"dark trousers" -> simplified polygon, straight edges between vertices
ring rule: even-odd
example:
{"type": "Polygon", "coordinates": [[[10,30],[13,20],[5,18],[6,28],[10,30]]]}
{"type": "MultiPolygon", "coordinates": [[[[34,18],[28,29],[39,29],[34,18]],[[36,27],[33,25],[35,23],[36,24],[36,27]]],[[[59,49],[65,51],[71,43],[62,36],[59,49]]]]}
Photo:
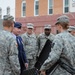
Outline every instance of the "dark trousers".
{"type": "Polygon", "coordinates": [[[22,73],[25,69],[26,70],[25,64],[20,60],[19,63],[20,61],[20,75],[22,75],[22,73]]]}

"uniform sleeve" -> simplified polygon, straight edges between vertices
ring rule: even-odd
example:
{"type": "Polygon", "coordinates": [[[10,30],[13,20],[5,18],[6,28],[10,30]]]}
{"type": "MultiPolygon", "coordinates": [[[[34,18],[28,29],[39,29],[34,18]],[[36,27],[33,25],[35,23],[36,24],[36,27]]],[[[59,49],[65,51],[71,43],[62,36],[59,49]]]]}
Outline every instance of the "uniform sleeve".
{"type": "Polygon", "coordinates": [[[22,34],[21,37],[23,41],[23,42],[25,46],[25,41],[26,37],[25,39],[25,34],[22,34]]]}
{"type": "Polygon", "coordinates": [[[55,35],[51,33],[50,39],[51,39],[52,42],[55,38],[55,35]]]}
{"type": "Polygon", "coordinates": [[[62,37],[57,36],[54,40],[52,46],[51,53],[50,51],[49,56],[42,66],[40,70],[45,70],[49,69],[52,65],[56,63],[58,59],[59,59],[62,52],[63,46],[63,42],[61,38],[62,37]]]}
{"type": "Polygon", "coordinates": [[[25,51],[23,49],[22,56],[23,54],[24,63],[28,63],[28,62],[25,51]]]}
{"type": "Polygon", "coordinates": [[[19,72],[20,68],[18,58],[18,53],[16,40],[12,39],[10,39],[9,50],[8,54],[9,52],[9,58],[10,66],[12,70],[12,71],[15,75],[19,75],[20,71],[19,72]]]}
{"type": "Polygon", "coordinates": [[[40,44],[40,37],[38,35],[37,42],[38,48],[37,55],[38,56],[39,56],[40,44]]]}

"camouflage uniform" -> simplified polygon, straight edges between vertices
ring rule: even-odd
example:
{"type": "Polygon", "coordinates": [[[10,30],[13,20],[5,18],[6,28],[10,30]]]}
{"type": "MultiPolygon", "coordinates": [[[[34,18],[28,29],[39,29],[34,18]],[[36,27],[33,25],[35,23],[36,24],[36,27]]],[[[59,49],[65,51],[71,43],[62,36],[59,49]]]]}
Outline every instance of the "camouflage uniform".
{"type": "Polygon", "coordinates": [[[74,36],[75,36],[75,26],[68,26],[70,27],[66,30],[74,36]]]}
{"type": "Polygon", "coordinates": [[[68,26],[70,27],[66,30],[69,31],[73,31],[74,30],[75,32],[75,26],[68,26]]]}
{"type": "Polygon", "coordinates": [[[26,33],[22,35],[22,37],[24,44],[27,58],[29,61],[29,68],[32,68],[34,65],[36,61],[37,48],[37,39],[35,35],[35,34],[28,35],[28,33],[26,33]]]}
{"type": "MultiPolygon", "coordinates": [[[[71,34],[67,32],[67,28],[69,23],[69,20],[67,16],[63,15],[63,16],[58,17],[57,21],[55,25],[59,25],[57,26],[61,25],[61,26],[65,24],[66,25],[67,25],[66,29],[64,30],[63,28],[63,32],[61,29],[61,33],[60,33],[56,35],[54,40],[53,41],[52,48],[48,58],[47,59],[42,66],[40,70],[47,70],[48,69],[58,61],[61,56],[64,60],[66,56],[66,58],[70,61],[69,62],[73,67],[74,69],[75,67],[75,37],[71,35],[71,34]]],[[[73,75],[71,74],[64,69],[58,64],[56,68],[51,75],[73,75]]],[[[59,28],[58,30],[60,30],[59,28]]]]}
{"type": "MultiPolygon", "coordinates": [[[[56,36],[53,42],[54,44],[54,45],[50,54],[49,55],[48,59],[47,59],[41,68],[43,70],[45,70],[51,67],[60,57],[61,56],[62,56],[65,55],[67,59],[68,58],[70,60],[71,64],[75,67],[75,39],[71,34],[66,31],[57,35],[56,36]],[[63,49],[63,50],[62,51],[62,49],[63,49]],[[61,54],[62,52],[62,55],[61,54]]],[[[70,75],[67,71],[63,69],[59,66],[58,66],[54,73],[51,75],[70,75]]]]}
{"type": "Polygon", "coordinates": [[[55,36],[54,36],[51,32],[49,36],[46,36],[45,33],[43,33],[39,35],[38,38],[38,49],[39,53],[38,51],[38,57],[45,44],[48,38],[50,41],[53,41],[55,36]]]}
{"type": "Polygon", "coordinates": [[[1,30],[0,33],[0,75],[19,75],[19,68],[18,55],[18,51],[16,46],[17,46],[16,42],[13,37],[11,33],[9,31],[1,30]]]}

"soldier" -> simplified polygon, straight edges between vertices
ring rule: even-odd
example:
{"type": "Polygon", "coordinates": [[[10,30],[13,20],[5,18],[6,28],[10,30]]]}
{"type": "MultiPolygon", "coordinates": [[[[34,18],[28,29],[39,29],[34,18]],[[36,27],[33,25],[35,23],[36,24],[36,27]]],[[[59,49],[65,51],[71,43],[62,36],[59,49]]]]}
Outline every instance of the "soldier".
{"type": "Polygon", "coordinates": [[[3,30],[0,31],[0,75],[19,75],[19,68],[20,70],[18,59],[18,53],[16,40],[14,40],[14,39],[11,32],[12,32],[14,24],[13,19],[13,17],[8,15],[4,15],[3,20],[3,30]]]}
{"type": "Polygon", "coordinates": [[[18,22],[15,22],[14,25],[13,31],[13,35],[17,42],[18,46],[18,55],[20,66],[21,71],[20,75],[22,74],[22,72],[28,68],[28,62],[25,51],[24,50],[24,45],[22,39],[19,35],[20,35],[21,31],[22,24],[18,22]]]}
{"type": "Polygon", "coordinates": [[[48,38],[51,42],[53,41],[55,36],[51,33],[51,25],[45,25],[44,28],[44,33],[41,33],[38,37],[38,55],[37,55],[38,57],[45,44],[48,38]]]}
{"type": "MultiPolygon", "coordinates": [[[[62,58],[67,61],[68,59],[68,62],[73,66],[71,67],[75,68],[75,37],[74,37],[69,33],[67,31],[69,24],[69,18],[65,15],[61,15],[63,16],[58,17],[56,24],[55,24],[57,28],[60,33],[56,35],[54,40],[53,41],[52,48],[48,58],[47,59],[42,66],[40,70],[42,75],[45,75],[45,71],[50,68],[51,68],[51,66],[55,64],[59,59],[60,58],[62,58]],[[65,58],[66,56],[66,60],[65,58]]],[[[58,65],[55,69],[52,74],[49,75],[72,75],[74,74],[69,74],[71,73],[67,72],[67,69],[62,68],[59,64],[58,65]]]]}
{"type": "Polygon", "coordinates": [[[68,31],[70,33],[74,36],[75,36],[75,26],[69,26],[68,31]]]}
{"type": "Polygon", "coordinates": [[[36,61],[37,47],[38,47],[37,44],[37,40],[36,36],[33,32],[34,27],[32,23],[28,23],[27,26],[27,32],[22,35],[22,37],[26,51],[26,53],[28,60],[29,64],[29,68],[32,68],[34,65],[36,61]]]}

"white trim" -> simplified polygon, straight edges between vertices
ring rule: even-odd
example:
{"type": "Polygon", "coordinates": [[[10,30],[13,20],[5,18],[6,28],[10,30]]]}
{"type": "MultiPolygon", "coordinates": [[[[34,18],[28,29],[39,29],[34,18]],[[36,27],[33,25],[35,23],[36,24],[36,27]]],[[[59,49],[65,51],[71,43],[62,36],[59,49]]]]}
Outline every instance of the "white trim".
{"type": "MultiPolygon", "coordinates": [[[[34,0],[34,16],[39,16],[39,14],[37,15],[35,15],[35,2],[40,0],[34,0]]],[[[39,9],[38,8],[38,10],[39,10],[39,9]]]]}
{"type": "Polygon", "coordinates": [[[26,3],[26,1],[22,1],[21,6],[21,17],[25,17],[27,16],[23,16],[23,10],[22,12],[23,8],[22,10],[23,6],[23,3],[26,3]]]}
{"type": "MultiPolygon", "coordinates": [[[[49,14],[49,0],[48,1],[48,15],[53,15],[53,13],[51,14],[49,14]]],[[[52,0],[52,7],[54,13],[53,5],[54,7],[54,0],[52,0]]]]}
{"type": "MultiPolygon", "coordinates": [[[[65,13],[64,10],[65,12],[64,6],[65,8],[65,0],[63,0],[63,14],[66,14],[70,12],[65,13]]],[[[68,6],[70,7],[70,2],[68,6]]],[[[69,0],[68,0],[69,2],[71,1],[69,0]]]]}

